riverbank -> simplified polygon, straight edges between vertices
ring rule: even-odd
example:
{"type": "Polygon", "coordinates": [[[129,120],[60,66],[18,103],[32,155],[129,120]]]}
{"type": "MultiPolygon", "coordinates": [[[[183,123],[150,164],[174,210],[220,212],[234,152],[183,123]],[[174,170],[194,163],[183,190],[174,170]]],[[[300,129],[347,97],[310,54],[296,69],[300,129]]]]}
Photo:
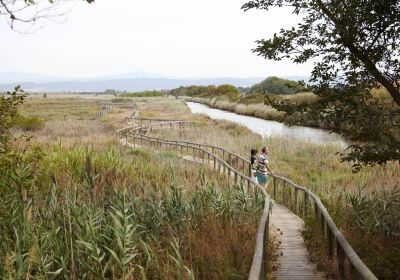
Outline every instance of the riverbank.
{"type": "Polygon", "coordinates": [[[226,100],[219,100],[218,98],[206,99],[208,98],[203,98],[183,97],[187,101],[203,104],[216,109],[232,112],[242,115],[251,116],[268,120],[272,120],[282,122],[284,118],[284,113],[279,111],[275,109],[270,106],[262,104],[263,103],[255,104],[245,104],[237,103],[226,100]]]}
{"type": "Polygon", "coordinates": [[[242,115],[232,112],[212,108],[204,104],[187,101],[186,103],[190,109],[192,113],[204,114],[213,119],[232,121],[249,129],[254,133],[261,135],[265,139],[272,137],[279,137],[292,139],[306,142],[307,143],[311,143],[323,145],[337,145],[343,149],[347,147],[348,143],[344,138],[337,134],[326,130],[301,126],[288,126],[283,123],[275,121],[267,120],[255,117],[242,115]]]}

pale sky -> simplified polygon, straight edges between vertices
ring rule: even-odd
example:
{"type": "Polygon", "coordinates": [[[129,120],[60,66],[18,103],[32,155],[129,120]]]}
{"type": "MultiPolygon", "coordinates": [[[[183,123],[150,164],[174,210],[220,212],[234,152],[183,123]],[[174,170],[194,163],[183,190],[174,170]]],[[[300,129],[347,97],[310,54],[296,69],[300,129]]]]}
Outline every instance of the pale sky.
{"type": "Polygon", "coordinates": [[[2,17],[0,24],[0,72],[15,71],[24,71],[57,76],[80,77],[116,74],[137,71],[154,72],[170,76],[187,77],[259,77],[275,75],[281,76],[298,75],[309,75],[312,65],[296,65],[288,61],[276,62],[268,61],[251,52],[256,45],[255,40],[269,37],[280,29],[294,26],[298,20],[289,10],[279,9],[268,11],[252,11],[244,12],[239,8],[247,1],[237,0],[97,0],[91,5],[79,1],[75,4],[65,23],[58,23],[50,21],[41,22],[41,29],[31,34],[21,34],[11,30],[2,17]]]}

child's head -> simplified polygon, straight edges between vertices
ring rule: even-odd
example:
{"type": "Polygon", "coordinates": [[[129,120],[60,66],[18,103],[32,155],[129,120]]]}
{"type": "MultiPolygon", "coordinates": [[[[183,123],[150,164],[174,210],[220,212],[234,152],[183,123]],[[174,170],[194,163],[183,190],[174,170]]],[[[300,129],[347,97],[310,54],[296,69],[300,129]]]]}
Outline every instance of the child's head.
{"type": "Polygon", "coordinates": [[[268,148],[267,147],[263,147],[262,149],[262,153],[267,154],[268,154],[268,148]]]}
{"type": "Polygon", "coordinates": [[[255,149],[251,149],[251,154],[252,156],[257,154],[258,151],[255,149]]]}

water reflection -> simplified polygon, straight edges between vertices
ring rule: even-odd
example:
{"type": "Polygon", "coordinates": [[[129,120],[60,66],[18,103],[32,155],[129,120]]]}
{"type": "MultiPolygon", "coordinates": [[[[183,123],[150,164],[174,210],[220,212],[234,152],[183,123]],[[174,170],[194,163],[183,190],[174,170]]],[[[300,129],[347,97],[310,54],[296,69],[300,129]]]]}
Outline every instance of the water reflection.
{"type": "Polygon", "coordinates": [[[313,143],[326,145],[327,144],[340,145],[342,148],[347,146],[345,139],[336,133],[331,133],[326,130],[301,126],[289,126],[275,121],[265,120],[258,118],[247,116],[239,115],[235,113],[228,112],[217,109],[214,109],[202,104],[191,102],[186,102],[192,113],[201,113],[206,115],[213,119],[226,120],[240,124],[250,129],[250,130],[263,136],[263,137],[278,136],[290,137],[304,141],[313,143]]]}

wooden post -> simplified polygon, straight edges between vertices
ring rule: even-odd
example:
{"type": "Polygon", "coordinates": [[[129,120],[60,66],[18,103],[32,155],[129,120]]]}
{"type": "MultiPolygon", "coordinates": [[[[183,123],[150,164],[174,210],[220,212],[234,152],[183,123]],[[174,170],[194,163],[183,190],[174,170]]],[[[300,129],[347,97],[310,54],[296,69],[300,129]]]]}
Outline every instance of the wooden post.
{"type": "Polygon", "coordinates": [[[213,155],[213,167],[214,173],[216,170],[216,158],[214,154],[213,155]]]}
{"type": "Polygon", "coordinates": [[[325,233],[325,222],[324,217],[322,211],[320,211],[320,226],[322,234],[323,236],[325,233]]]}
{"type": "Polygon", "coordinates": [[[345,280],[345,273],[344,260],[345,256],[344,251],[338,241],[336,241],[337,255],[337,260],[338,278],[340,280],[345,280]]]}
{"type": "Polygon", "coordinates": [[[273,178],[273,195],[276,200],[277,194],[277,189],[276,178],[273,178]]]}
{"type": "Polygon", "coordinates": [[[206,151],[202,150],[202,162],[204,166],[205,164],[205,152],[206,151]]]}
{"type": "Polygon", "coordinates": [[[299,189],[295,188],[295,211],[297,215],[299,212],[299,203],[298,190],[299,189]]]}
{"type": "MultiPolygon", "coordinates": [[[[247,177],[252,178],[251,169],[251,164],[249,164],[249,176],[247,177]]],[[[249,179],[248,181],[248,191],[250,191],[251,185],[251,183],[249,179]]]]}
{"type": "Polygon", "coordinates": [[[328,225],[326,225],[327,229],[327,234],[328,250],[328,256],[331,260],[333,256],[333,236],[332,231],[328,225]]]}
{"type": "Polygon", "coordinates": [[[357,270],[355,268],[351,263],[349,263],[350,273],[350,279],[361,279],[359,275],[357,270]]]}
{"type": "Polygon", "coordinates": [[[286,201],[286,181],[282,181],[282,192],[283,202],[285,205],[286,201]]]}
{"type": "Polygon", "coordinates": [[[304,218],[307,217],[308,207],[308,203],[309,197],[308,193],[304,192],[304,218]]]}
{"type": "Polygon", "coordinates": [[[236,171],[235,170],[234,176],[235,184],[237,187],[238,183],[238,175],[236,171]]]}
{"type": "MultiPolygon", "coordinates": [[[[223,173],[225,176],[226,172],[226,166],[227,165],[223,164],[223,173]]],[[[224,161],[225,161],[225,160],[224,159],[224,161]]]]}
{"type": "Polygon", "coordinates": [[[318,207],[316,202],[314,200],[314,212],[315,218],[317,218],[318,212],[318,207]]]}

